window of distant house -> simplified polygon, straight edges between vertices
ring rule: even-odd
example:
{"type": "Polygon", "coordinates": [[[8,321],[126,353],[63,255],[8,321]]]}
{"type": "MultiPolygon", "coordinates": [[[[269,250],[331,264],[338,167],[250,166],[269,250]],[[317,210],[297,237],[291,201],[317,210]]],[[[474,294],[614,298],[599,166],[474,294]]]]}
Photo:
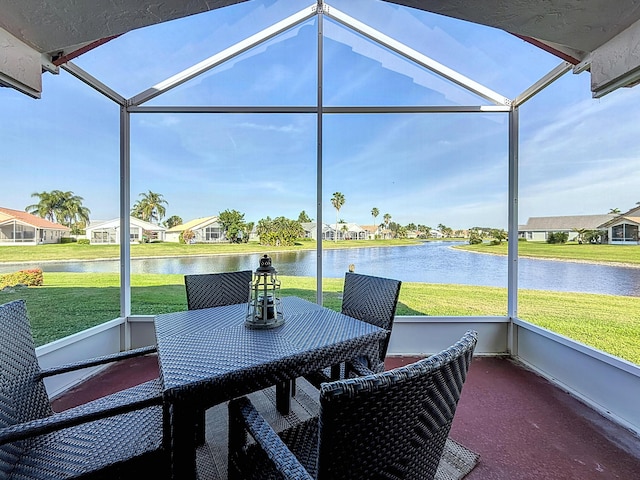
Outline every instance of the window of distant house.
{"type": "Polygon", "coordinates": [[[205,239],[208,241],[214,240],[218,240],[221,236],[221,232],[219,227],[207,227],[205,231],[205,239]]]}

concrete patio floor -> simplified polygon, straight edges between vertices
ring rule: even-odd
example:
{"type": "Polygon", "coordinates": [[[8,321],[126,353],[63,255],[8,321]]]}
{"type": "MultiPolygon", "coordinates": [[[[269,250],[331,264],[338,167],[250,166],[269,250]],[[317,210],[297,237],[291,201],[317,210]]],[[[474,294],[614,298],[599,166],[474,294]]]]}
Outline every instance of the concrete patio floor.
{"type": "MultiPolygon", "coordinates": [[[[493,357],[476,357],[469,372],[451,432],[451,437],[480,455],[480,462],[465,479],[469,480],[592,479],[619,479],[628,480],[640,478],[640,439],[629,431],[602,416],[535,373],[507,358],[493,357]]],[[[111,367],[52,401],[54,409],[58,411],[120,389],[157,377],[158,371],[156,357],[148,356],[123,362],[111,367]]],[[[415,361],[417,357],[389,357],[386,363],[387,369],[415,361]]]]}

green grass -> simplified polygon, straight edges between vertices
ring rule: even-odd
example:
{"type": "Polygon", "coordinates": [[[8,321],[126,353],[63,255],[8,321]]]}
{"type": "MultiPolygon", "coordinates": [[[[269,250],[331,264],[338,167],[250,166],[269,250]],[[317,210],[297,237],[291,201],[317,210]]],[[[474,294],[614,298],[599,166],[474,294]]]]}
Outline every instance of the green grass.
{"type": "MultiPolygon", "coordinates": [[[[300,240],[293,246],[282,247],[264,246],[256,242],[250,242],[246,244],[231,244],[227,243],[213,244],[198,244],[190,245],[166,242],[131,245],[131,257],[137,258],[146,257],[170,257],[227,254],[266,253],[285,251],[313,250],[317,247],[315,240],[300,240]]],[[[118,245],[79,245],[75,243],[68,244],[56,244],[32,246],[0,246],[0,259],[4,262],[26,262],[79,260],[112,259],[119,258],[120,252],[118,245]]],[[[404,239],[396,240],[377,240],[323,241],[323,249],[401,246],[420,244],[416,241],[404,239]]]]}
{"type": "MultiPolygon", "coordinates": [[[[579,261],[601,263],[615,263],[640,266],[640,245],[598,245],[570,243],[564,244],[548,244],[544,242],[528,242],[520,241],[518,245],[519,256],[525,257],[579,261]]],[[[507,255],[508,242],[497,245],[491,245],[487,243],[475,245],[461,245],[454,248],[483,253],[507,255]]]]}
{"type": "MultiPolygon", "coordinates": [[[[519,290],[519,317],[526,320],[640,365],[640,298],[619,296],[528,290],[519,290]]],[[[0,304],[19,298],[26,299],[36,343],[41,345],[99,324],[119,316],[119,275],[104,273],[45,273],[45,286],[17,289],[12,293],[0,293],[0,304]]],[[[507,293],[503,288],[456,285],[447,285],[404,282],[401,291],[397,315],[459,316],[482,315],[506,315],[507,293]]],[[[133,274],[132,279],[132,311],[136,314],[156,314],[187,309],[183,275],[133,274]]],[[[294,277],[282,276],[283,295],[295,295],[315,301],[315,279],[310,277],[294,277]]],[[[324,305],[335,310],[340,310],[343,279],[324,279],[324,305]]]]}

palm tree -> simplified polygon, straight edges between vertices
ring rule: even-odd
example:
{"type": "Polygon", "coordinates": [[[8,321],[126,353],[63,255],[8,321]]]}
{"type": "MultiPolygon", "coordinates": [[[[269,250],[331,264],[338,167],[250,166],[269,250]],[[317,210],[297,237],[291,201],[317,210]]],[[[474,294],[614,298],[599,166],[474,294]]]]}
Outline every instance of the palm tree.
{"type": "Polygon", "coordinates": [[[577,233],[576,238],[579,244],[582,244],[588,229],[582,228],[573,228],[572,231],[577,233]]]}
{"type": "Polygon", "coordinates": [[[180,225],[183,223],[183,219],[179,216],[175,215],[173,215],[167,219],[164,223],[165,227],[170,228],[174,227],[175,226],[180,225]]]}
{"type": "Polygon", "coordinates": [[[59,207],[58,222],[73,229],[84,228],[89,220],[90,210],[82,205],[83,199],[82,197],[75,195],[71,191],[63,192],[59,199],[60,203],[59,207]]]}
{"type": "Polygon", "coordinates": [[[386,229],[388,229],[391,218],[392,218],[390,214],[386,213],[383,216],[383,220],[385,228],[386,229]]]}
{"type": "MultiPolygon", "coordinates": [[[[375,207],[373,208],[372,209],[371,214],[372,214],[374,222],[373,223],[374,227],[376,224],[376,219],[379,214],[379,209],[375,207]]],[[[374,237],[375,239],[375,236],[374,237]]]]}
{"type": "Polygon", "coordinates": [[[30,196],[39,198],[39,203],[25,207],[25,211],[41,217],[53,222],[57,222],[70,228],[76,230],[84,228],[89,220],[90,210],[82,205],[83,198],[76,195],[71,191],[64,192],[59,190],[54,190],[50,192],[34,193],[30,196]]]}
{"type": "Polygon", "coordinates": [[[613,208],[607,213],[612,214],[620,214],[621,212],[622,211],[618,208],[613,208]]]}
{"type": "Polygon", "coordinates": [[[340,208],[344,205],[345,201],[345,199],[344,195],[340,192],[335,192],[331,198],[331,202],[333,206],[336,210],[336,233],[334,239],[337,243],[338,214],[339,215],[340,208]]]}
{"type": "Polygon", "coordinates": [[[48,220],[52,222],[56,222],[56,211],[58,207],[58,196],[56,192],[61,192],[57,190],[50,192],[45,191],[38,193],[36,192],[31,194],[31,197],[36,197],[40,200],[37,204],[33,204],[26,207],[24,211],[48,220]]]}
{"type": "Polygon", "coordinates": [[[131,215],[142,220],[154,223],[158,223],[166,214],[166,210],[164,204],[168,205],[168,202],[163,198],[162,194],[155,193],[149,190],[148,193],[142,193],[138,196],[143,197],[134,204],[131,211],[131,215]]]}

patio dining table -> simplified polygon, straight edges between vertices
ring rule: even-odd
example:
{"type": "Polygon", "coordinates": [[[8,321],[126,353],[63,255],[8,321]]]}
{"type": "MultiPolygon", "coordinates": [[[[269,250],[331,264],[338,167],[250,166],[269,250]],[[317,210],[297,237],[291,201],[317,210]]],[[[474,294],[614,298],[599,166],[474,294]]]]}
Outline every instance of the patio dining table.
{"type": "Polygon", "coordinates": [[[164,390],[164,399],[169,413],[172,478],[196,478],[196,427],[198,412],[236,397],[275,385],[286,385],[300,376],[358,357],[377,358],[380,341],[386,336],[385,330],[297,297],[283,297],[283,305],[285,324],[276,328],[264,330],[247,328],[244,324],[247,310],[247,303],[157,315],[155,320],[160,376],[164,390]]]}

